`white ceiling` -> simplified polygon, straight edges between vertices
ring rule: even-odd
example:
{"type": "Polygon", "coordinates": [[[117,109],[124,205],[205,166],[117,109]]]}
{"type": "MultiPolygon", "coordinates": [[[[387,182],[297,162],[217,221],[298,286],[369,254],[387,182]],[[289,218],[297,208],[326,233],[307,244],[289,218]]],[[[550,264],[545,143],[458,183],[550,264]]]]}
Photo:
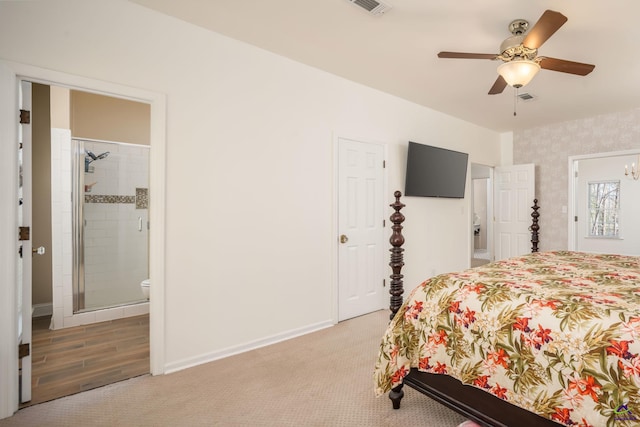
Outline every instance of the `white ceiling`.
{"type": "Polygon", "coordinates": [[[466,0],[450,1],[428,0],[383,0],[393,7],[384,15],[374,16],[346,0],[131,0],[136,3],[295,60],[496,131],[512,131],[640,107],[640,57],[637,47],[640,37],[640,0],[547,0],[533,1],[511,0],[466,0]],[[461,59],[437,59],[438,51],[454,51],[478,53],[498,53],[500,43],[509,36],[508,24],[515,19],[526,19],[533,25],[547,8],[560,12],[569,19],[539,50],[540,55],[597,65],[595,71],[584,77],[542,69],[531,83],[519,91],[535,96],[534,100],[518,102],[514,118],[514,89],[509,87],[500,95],[487,95],[497,76],[498,61],[461,59]]]}

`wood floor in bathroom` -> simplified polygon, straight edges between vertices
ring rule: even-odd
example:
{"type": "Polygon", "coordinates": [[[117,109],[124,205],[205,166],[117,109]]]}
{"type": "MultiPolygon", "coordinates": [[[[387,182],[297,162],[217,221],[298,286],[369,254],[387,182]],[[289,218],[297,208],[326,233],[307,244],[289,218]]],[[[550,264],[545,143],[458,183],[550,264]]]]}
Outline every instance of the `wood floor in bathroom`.
{"type": "Polygon", "coordinates": [[[32,401],[20,405],[24,407],[95,388],[148,373],[150,369],[149,348],[149,315],[132,317],[53,331],[49,329],[50,317],[34,318],[32,340],[32,401]]]}

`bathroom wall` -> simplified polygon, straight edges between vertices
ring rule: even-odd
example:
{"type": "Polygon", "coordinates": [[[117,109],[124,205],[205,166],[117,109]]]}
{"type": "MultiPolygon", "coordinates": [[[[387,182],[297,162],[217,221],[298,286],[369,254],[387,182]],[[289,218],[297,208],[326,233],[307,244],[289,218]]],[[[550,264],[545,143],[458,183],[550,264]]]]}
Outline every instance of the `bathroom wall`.
{"type": "Polygon", "coordinates": [[[133,144],[150,145],[150,108],[148,104],[75,90],[70,90],[70,122],[73,138],[86,138],[109,141],[127,142],[133,144]]]}
{"type": "Polygon", "coordinates": [[[41,246],[45,248],[45,254],[32,256],[32,303],[34,310],[34,316],[43,316],[51,314],[52,304],[52,265],[51,210],[51,187],[50,183],[51,165],[50,157],[51,153],[51,132],[50,95],[49,86],[33,83],[32,88],[32,209],[32,238],[34,249],[41,246]]]}

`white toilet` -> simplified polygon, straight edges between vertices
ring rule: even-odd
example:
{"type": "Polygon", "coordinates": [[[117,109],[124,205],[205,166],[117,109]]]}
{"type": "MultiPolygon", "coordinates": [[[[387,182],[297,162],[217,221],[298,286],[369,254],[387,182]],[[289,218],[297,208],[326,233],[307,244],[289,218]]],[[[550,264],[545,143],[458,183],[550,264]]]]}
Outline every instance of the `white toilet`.
{"type": "Polygon", "coordinates": [[[149,299],[149,294],[150,280],[148,279],[144,279],[140,284],[144,297],[144,298],[149,299]]]}

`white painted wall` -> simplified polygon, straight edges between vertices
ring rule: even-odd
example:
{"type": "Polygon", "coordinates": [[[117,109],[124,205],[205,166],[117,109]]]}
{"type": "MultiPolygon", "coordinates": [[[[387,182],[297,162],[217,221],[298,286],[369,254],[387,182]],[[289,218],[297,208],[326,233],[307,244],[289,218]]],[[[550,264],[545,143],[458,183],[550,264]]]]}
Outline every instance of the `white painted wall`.
{"type": "MultiPolygon", "coordinates": [[[[345,136],[388,144],[389,204],[393,190],[403,188],[407,140],[468,152],[473,163],[499,165],[504,145],[501,135],[151,11],[124,1],[94,2],[64,1],[0,2],[0,58],[167,94],[166,236],[164,361],[168,371],[228,354],[241,348],[333,321],[335,249],[334,222],[334,137],[345,136]],[[17,33],[26,35],[20,45],[15,42],[17,33]]],[[[406,198],[406,283],[412,285],[434,273],[460,269],[469,265],[470,184],[464,200],[406,198]]]]}
{"type": "Polygon", "coordinates": [[[500,147],[501,151],[502,165],[513,165],[514,151],[514,136],[513,132],[505,132],[500,135],[500,147]]]}

